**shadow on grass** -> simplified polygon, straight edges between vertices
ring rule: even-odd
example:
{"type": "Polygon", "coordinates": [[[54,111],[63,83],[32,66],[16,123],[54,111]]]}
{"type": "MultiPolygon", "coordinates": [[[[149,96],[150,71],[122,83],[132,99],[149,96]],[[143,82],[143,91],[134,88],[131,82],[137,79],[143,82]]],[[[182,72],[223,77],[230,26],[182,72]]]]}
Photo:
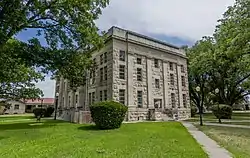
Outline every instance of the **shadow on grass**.
{"type": "Polygon", "coordinates": [[[82,126],[78,128],[78,130],[82,130],[91,131],[97,131],[101,130],[99,129],[94,125],[84,125],[86,126],[82,126]]]}
{"type": "Polygon", "coordinates": [[[43,120],[40,122],[36,122],[34,121],[30,122],[26,122],[10,123],[0,124],[0,131],[7,130],[11,130],[28,129],[34,129],[50,127],[55,126],[59,123],[64,123],[64,121],[54,120],[43,120]]]}

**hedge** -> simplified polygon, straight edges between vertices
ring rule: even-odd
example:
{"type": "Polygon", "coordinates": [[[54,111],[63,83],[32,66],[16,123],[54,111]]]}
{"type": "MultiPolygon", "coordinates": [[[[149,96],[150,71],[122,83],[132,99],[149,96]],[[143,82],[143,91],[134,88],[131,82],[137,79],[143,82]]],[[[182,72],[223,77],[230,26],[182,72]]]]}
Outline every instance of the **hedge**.
{"type": "Polygon", "coordinates": [[[213,105],[212,110],[213,114],[215,115],[218,120],[219,118],[219,122],[221,122],[221,119],[231,119],[232,113],[233,111],[231,106],[223,104],[218,104],[220,105],[213,105]]]}
{"type": "Polygon", "coordinates": [[[113,101],[103,101],[105,102],[100,102],[93,104],[95,105],[90,106],[91,116],[93,121],[99,129],[113,129],[118,128],[120,127],[128,109],[127,106],[124,105],[120,103],[113,101]]]}

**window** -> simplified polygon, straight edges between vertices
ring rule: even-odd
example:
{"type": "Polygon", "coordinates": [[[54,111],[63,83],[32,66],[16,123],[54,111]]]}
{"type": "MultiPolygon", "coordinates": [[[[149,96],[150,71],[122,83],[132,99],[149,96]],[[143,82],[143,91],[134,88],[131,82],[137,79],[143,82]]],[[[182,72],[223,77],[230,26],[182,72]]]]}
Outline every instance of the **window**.
{"type": "Polygon", "coordinates": [[[104,81],[103,80],[103,68],[100,68],[100,82],[104,81]]]}
{"type": "Polygon", "coordinates": [[[125,104],[125,90],[124,89],[120,89],[119,92],[119,101],[121,104],[125,104]]]}
{"type": "Polygon", "coordinates": [[[173,71],[173,63],[171,62],[170,61],[169,66],[171,71],[173,71]]]}
{"type": "Polygon", "coordinates": [[[141,68],[137,68],[137,81],[142,81],[142,69],[141,68]]]}
{"type": "Polygon", "coordinates": [[[171,85],[174,85],[174,74],[170,74],[170,81],[171,85]]]}
{"type": "Polygon", "coordinates": [[[121,79],[125,79],[125,65],[119,65],[119,78],[121,79]]]}
{"type": "Polygon", "coordinates": [[[155,68],[159,68],[159,60],[158,59],[154,59],[154,62],[155,68]]]}
{"type": "Polygon", "coordinates": [[[186,94],[183,94],[183,107],[186,108],[187,108],[187,107],[186,94]]]}
{"type": "Polygon", "coordinates": [[[19,105],[17,103],[14,107],[15,110],[18,110],[19,109],[19,105]]]}
{"type": "Polygon", "coordinates": [[[186,86],[185,81],[185,77],[183,76],[181,76],[182,86],[185,87],[186,86]]]}
{"type": "Polygon", "coordinates": [[[101,54],[100,57],[100,65],[104,64],[103,63],[103,54],[101,54]]]}
{"type": "Polygon", "coordinates": [[[64,106],[64,96],[62,99],[62,103],[63,105],[61,106],[64,106]]]}
{"type": "Polygon", "coordinates": [[[105,52],[104,55],[104,63],[107,63],[107,52],[105,52]]]}
{"type": "Polygon", "coordinates": [[[92,103],[96,102],[95,101],[95,92],[92,92],[92,103]]]}
{"type": "Polygon", "coordinates": [[[91,105],[92,101],[91,103],[92,99],[91,93],[89,93],[89,98],[88,102],[89,100],[89,105],[91,105]]]}
{"type": "Polygon", "coordinates": [[[184,67],[184,65],[181,65],[181,72],[184,73],[185,72],[184,67]]]}
{"type": "Polygon", "coordinates": [[[68,100],[68,105],[70,108],[71,104],[71,97],[69,95],[68,100]]]}
{"type": "Polygon", "coordinates": [[[119,56],[119,60],[121,61],[125,61],[125,51],[121,50],[120,49],[119,56]]]}
{"type": "Polygon", "coordinates": [[[160,84],[159,79],[155,79],[155,88],[160,88],[160,84]]]}
{"type": "Polygon", "coordinates": [[[78,101],[78,95],[75,95],[75,104],[77,107],[78,101]]]}
{"type": "Polygon", "coordinates": [[[176,104],[175,99],[175,94],[173,93],[171,93],[171,100],[172,108],[175,108],[176,104]]]}
{"type": "Polygon", "coordinates": [[[142,59],[141,58],[137,58],[137,64],[141,64],[142,63],[142,59]]]}
{"type": "Polygon", "coordinates": [[[137,91],[137,102],[138,108],[142,108],[142,91],[137,91]]]}
{"type": "Polygon", "coordinates": [[[106,102],[107,98],[107,90],[104,90],[104,99],[106,102]]]}
{"type": "Polygon", "coordinates": [[[104,69],[104,80],[107,80],[107,66],[105,66],[104,69]]]}
{"type": "Polygon", "coordinates": [[[92,84],[95,84],[96,79],[95,81],[96,77],[96,71],[94,69],[92,72],[92,84]]]}
{"type": "Polygon", "coordinates": [[[154,99],[154,107],[158,109],[158,108],[162,108],[162,100],[160,99],[154,99]]]}
{"type": "Polygon", "coordinates": [[[93,61],[94,66],[96,66],[96,58],[94,58],[93,61]]]}
{"type": "Polygon", "coordinates": [[[104,100],[103,99],[102,91],[100,91],[100,101],[104,100]]]}

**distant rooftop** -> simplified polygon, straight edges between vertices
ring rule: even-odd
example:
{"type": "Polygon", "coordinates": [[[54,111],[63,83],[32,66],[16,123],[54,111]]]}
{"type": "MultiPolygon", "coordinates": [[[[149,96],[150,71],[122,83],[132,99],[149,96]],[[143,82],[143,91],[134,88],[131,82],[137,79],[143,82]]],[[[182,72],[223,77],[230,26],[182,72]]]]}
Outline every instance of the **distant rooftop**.
{"type": "Polygon", "coordinates": [[[38,99],[33,99],[35,100],[29,99],[25,100],[25,103],[28,104],[42,104],[40,103],[47,104],[54,104],[54,98],[42,98],[38,99]]]}

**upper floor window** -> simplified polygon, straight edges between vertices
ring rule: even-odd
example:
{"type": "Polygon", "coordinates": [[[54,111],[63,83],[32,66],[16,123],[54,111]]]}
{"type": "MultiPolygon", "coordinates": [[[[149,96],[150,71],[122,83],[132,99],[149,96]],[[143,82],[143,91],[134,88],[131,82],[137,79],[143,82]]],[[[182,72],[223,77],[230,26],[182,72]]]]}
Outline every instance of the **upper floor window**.
{"type": "Polygon", "coordinates": [[[119,92],[119,101],[121,104],[125,104],[125,90],[124,89],[120,89],[119,92]]]}
{"type": "Polygon", "coordinates": [[[78,101],[78,95],[75,95],[75,104],[77,107],[78,101]]]}
{"type": "Polygon", "coordinates": [[[100,68],[100,82],[104,81],[103,80],[103,68],[100,68]]]}
{"type": "Polygon", "coordinates": [[[181,78],[182,86],[185,87],[186,85],[185,81],[185,77],[183,76],[181,76],[181,78]]]}
{"type": "Polygon", "coordinates": [[[121,50],[120,49],[119,56],[119,60],[121,61],[125,61],[125,51],[121,50]]]}
{"type": "Polygon", "coordinates": [[[142,64],[142,59],[141,58],[137,58],[137,64],[142,64]]]}
{"type": "Polygon", "coordinates": [[[154,64],[155,68],[159,68],[159,60],[158,59],[154,59],[154,64]]]}
{"type": "Polygon", "coordinates": [[[101,54],[100,57],[100,65],[104,64],[103,63],[103,54],[101,54]]]}
{"type": "Polygon", "coordinates": [[[92,92],[92,103],[96,102],[95,101],[95,92],[92,92]]]}
{"type": "Polygon", "coordinates": [[[125,79],[125,65],[119,65],[119,78],[121,79],[125,79]]]}
{"type": "Polygon", "coordinates": [[[174,85],[174,74],[170,74],[170,81],[171,85],[174,85]]]}
{"type": "Polygon", "coordinates": [[[160,88],[160,84],[159,79],[155,79],[155,88],[160,88]]]}
{"type": "Polygon", "coordinates": [[[142,69],[141,68],[137,68],[137,81],[142,81],[142,69]]]}
{"type": "Polygon", "coordinates": [[[92,93],[89,93],[89,97],[88,100],[90,106],[92,103],[92,93]]]}
{"type": "Polygon", "coordinates": [[[172,108],[175,108],[176,106],[175,93],[171,93],[171,100],[172,108]]]}
{"type": "Polygon", "coordinates": [[[185,72],[184,65],[181,65],[181,72],[184,73],[185,72]]]}
{"type": "Polygon", "coordinates": [[[18,110],[19,109],[19,105],[17,103],[14,107],[15,110],[18,110]]]}
{"type": "Polygon", "coordinates": [[[173,71],[173,63],[171,62],[170,61],[169,66],[171,71],[173,71]]]}
{"type": "Polygon", "coordinates": [[[107,61],[107,52],[105,52],[104,55],[104,63],[108,62],[107,61]]]}
{"type": "Polygon", "coordinates": [[[91,75],[92,79],[92,84],[95,84],[96,75],[96,71],[94,69],[92,72],[92,77],[91,75]]]}
{"type": "Polygon", "coordinates": [[[142,91],[137,91],[137,104],[139,108],[142,108],[142,91]]]}
{"type": "Polygon", "coordinates": [[[104,80],[107,80],[107,66],[105,66],[104,69],[104,80]]]}
{"type": "Polygon", "coordinates": [[[106,102],[107,98],[107,90],[104,90],[104,99],[106,102]]]}
{"type": "Polygon", "coordinates": [[[183,94],[183,105],[185,109],[187,106],[186,94],[183,94]]]}
{"type": "Polygon", "coordinates": [[[100,101],[102,101],[103,100],[102,95],[102,91],[100,91],[100,101]]]}

